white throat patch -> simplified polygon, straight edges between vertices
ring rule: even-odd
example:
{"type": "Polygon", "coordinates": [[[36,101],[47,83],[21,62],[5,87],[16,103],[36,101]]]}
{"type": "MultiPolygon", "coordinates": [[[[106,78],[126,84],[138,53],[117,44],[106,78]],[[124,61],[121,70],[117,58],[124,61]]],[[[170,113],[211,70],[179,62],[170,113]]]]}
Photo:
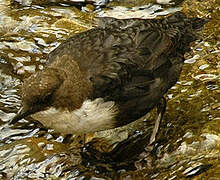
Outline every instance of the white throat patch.
{"type": "Polygon", "coordinates": [[[40,122],[46,127],[51,128],[57,131],[58,132],[68,134],[82,134],[104,130],[114,128],[115,126],[115,117],[118,113],[118,109],[114,101],[112,101],[104,102],[102,98],[98,98],[93,101],[89,100],[84,101],[84,102],[81,107],[81,108],[75,110],[71,112],[67,110],[62,110],[56,109],[52,107],[47,110],[39,112],[36,113],[32,115],[32,117],[40,122]]]}

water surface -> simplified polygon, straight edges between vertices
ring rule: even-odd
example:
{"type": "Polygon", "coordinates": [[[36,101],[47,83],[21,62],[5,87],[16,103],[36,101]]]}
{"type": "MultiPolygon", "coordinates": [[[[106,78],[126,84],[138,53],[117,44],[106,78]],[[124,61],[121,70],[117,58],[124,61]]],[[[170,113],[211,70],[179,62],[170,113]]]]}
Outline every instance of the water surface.
{"type": "Polygon", "coordinates": [[[77,4],[73,3],[66,4],[59,1],[44,3],[40,1],[16,1],[0,0],[0,7],[0,171],[1,179],[104,179],[184,179],[189,176],[198,179],[220,179],[220,119],[219,84],[220,34],[219,30],[220,20],[220,4],[216,1],[177,1],[173,4],[165,5],[158,4],[153,1],[113,1],[109,3],[102,2],[77,4]],[[157,18],[181,10],[190,16],[207,17],[211,18],[210,22],[204,27],[202,34],[203,40],[199,40],[192,44],[191,51],[185,55],[186,59],[179,82],[166,94],[168,101],[167,110],[158,135],[156,147],[153,156],[152,168],[147,167],[141,170],[136,170],[134,166],[134,159],[147,143],[152,128],[155,115],[155,110],[137,123],[112,131],[96,134],[97,138],[90,143],[83,147],[81,138],[76,136],[67,137],[46,129],[38,124],[24,120],[15,125],[9,126],[8,122],[15,114],[20,106],[20,87],[23,79],[38,70],[43,69],[46,61],[46,55],[73,34],[84,31],[96,25],[95,16],[111,16],[121,18],[137,17],[142,18],[157,18]],[[105,137],[104,141],[101,137],[105,137]]]}

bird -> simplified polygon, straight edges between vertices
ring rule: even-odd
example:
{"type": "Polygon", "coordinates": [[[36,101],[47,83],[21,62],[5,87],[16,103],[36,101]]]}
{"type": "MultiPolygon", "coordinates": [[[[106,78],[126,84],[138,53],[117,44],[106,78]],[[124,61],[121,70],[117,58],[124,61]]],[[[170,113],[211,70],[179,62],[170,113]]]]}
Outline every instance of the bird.
{"type": "Polygon", "coordinates": [[[21,95],[22,105],[20,109],[8,124],[13,124],[23,118],[29,116],[38,121],[46,127],[51,128],[60,133],[69,134],[83,134],[106,130],[122,126],[137,120],[145,115],[156,107],[158,114],[155,120],[154,128],[151,135],[149,144],[154,143],[162,119],[166,109],[166,100],[164,97],[165,93],[178,81],[184,62],[184,54],[190,50],[190,43],[194,41],[198,38],[196,32],[200,30],[207,21],[204,19],[195,17],[189,18],[182,12],[176,12],[171,15],[158,19],[141,19],[137,18],[123,19],[118,19],[110,17],[106,17],[98,18],[98,25],[90,30],[75,34],[49,53],[47,59],[47,63],[43,70],[40,70],[25,79],[21,88],[21,95]]]}

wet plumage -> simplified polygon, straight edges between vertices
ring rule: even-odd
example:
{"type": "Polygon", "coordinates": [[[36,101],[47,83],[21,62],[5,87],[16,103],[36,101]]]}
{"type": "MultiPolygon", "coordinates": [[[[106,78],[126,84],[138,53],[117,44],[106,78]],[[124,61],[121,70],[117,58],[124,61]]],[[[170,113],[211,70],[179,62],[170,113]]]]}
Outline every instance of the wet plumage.
{"type": "Polygon", "coordinates": [[[124,125],[136,120],[152,110],[155,106],[159,106],[164,94],[176,83],[179,78],[184,60],[184,53],[190,50],[190,42],[196,41],[195,31],[204,25],[205,20],[197,18],[187,18],[182,12],[177,12],[167,18],[155,20],[131,19],[120,20],[112,18],[100,18],[99,22],[99,26],[88,31],[76,34],[60,45],[48,55],[48,63],[45,69],[34,74],[25,80],[22,89],[22,108],[18,114],[12,121],[13,122],[30,115],[48,127],[53,128],[59,132],[66,133],[84,133],[98,131],[116,127],[124,125]]]}

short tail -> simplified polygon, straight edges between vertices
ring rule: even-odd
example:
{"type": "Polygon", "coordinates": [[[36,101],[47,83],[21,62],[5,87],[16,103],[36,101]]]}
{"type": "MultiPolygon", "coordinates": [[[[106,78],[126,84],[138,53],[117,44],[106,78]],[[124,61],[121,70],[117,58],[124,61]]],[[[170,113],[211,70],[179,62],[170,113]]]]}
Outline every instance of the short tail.
{"type": "Polygon", "coordinates": [[[210,19],[206,18],[189,18],[182,12],[178,12],[180,11],[176,12],[167,18],[167,20],[168,22],[176,25],[177,26],[191,26],[191,29],[194,30],[200,30],[204,25],[205,24],[208,22],[209,22],[210,19]],[[184,24],[182,23],[183,21],[184,23],[184,24]]]}
{"type": "Polygon", "coordinates": [[[205,24],[211,20],[207,18],[189,18],[190,21],[191,19],[192,29],[195,30],[201,30],[201,29],[204,25],[205,24]]]}
{"type": "Polygon", "coordinates": [[[178,27],[179,31],[178,31],[181,38],[177,45],[179,50],[185,52],[190,50],[189,43],[201,38],[200,36],[201,34],[199,33],[202,28],[209,20],[210,19],[202,18],[189,18],[183,13],[181,12],[177,12],[167,18],[166,20],[170,25],[171,23],[174,27],[178,27]]]}

